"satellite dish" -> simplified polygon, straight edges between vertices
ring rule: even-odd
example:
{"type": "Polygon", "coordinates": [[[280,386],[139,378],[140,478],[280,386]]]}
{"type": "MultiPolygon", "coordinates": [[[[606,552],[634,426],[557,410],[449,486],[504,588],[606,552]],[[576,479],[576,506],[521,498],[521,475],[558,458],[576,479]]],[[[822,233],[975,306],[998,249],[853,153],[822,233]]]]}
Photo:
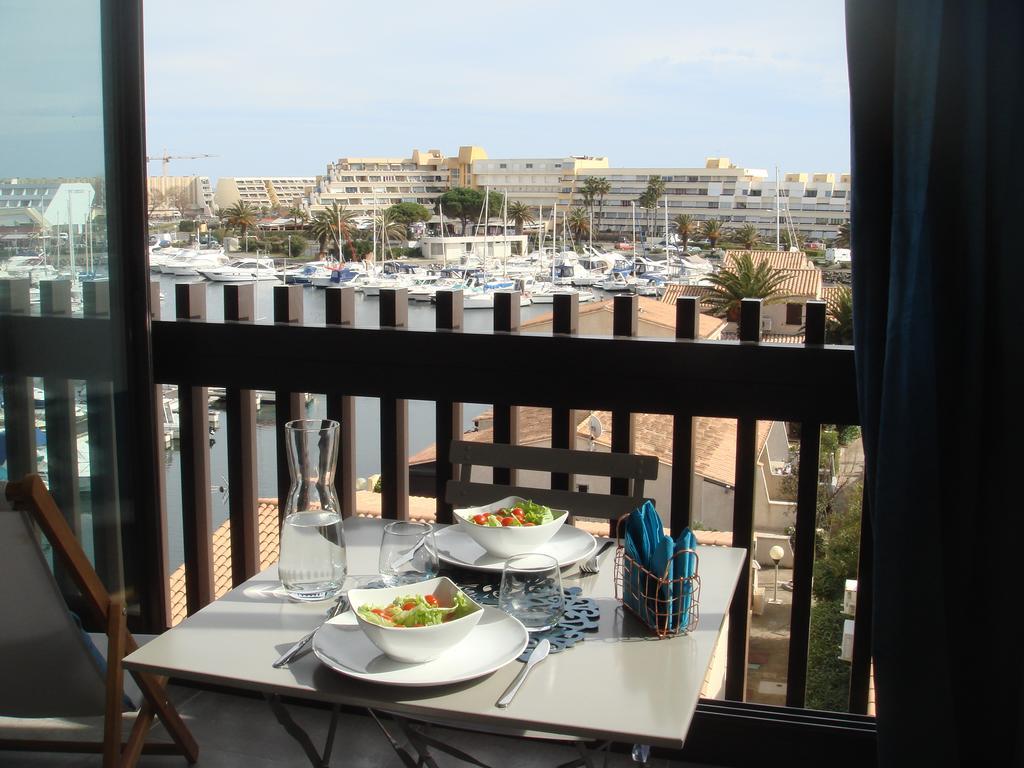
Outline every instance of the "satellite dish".
{"type": "Polygon", "coordinates": [[[591,414],[588,420],[588,428],[591,440],[595,440],[599,438],[603,435],[603,425],[600,419],[595,414],[591,414]]]}

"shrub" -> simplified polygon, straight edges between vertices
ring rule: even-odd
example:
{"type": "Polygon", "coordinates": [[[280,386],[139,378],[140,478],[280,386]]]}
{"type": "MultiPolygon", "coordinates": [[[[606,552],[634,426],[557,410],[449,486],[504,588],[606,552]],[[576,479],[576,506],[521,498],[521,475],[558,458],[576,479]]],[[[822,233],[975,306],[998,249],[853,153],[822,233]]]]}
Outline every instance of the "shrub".
{"type": "Polygon", "coordinates": [[[852,425],[838,427],[838,444],[841,446],[845,446],[857,439],[860,435],[860,431],[859,427],[852,425]]]}
{"type": "Polygon", "coordinates": [[[848,711],[850,666],[838,658],[841,650],[842,634],[845,617],[841,613],[842,604],[841,599],[821,601],[812,606],[810,619],[805,706],[812,709],[842,712],[848,711]]]}

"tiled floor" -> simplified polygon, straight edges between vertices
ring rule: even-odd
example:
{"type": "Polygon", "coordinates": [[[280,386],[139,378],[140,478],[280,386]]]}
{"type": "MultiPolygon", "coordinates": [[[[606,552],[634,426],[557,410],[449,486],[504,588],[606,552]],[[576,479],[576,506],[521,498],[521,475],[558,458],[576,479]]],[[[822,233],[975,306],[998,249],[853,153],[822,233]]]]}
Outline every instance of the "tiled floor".
{"type": "MultiPolygon", "coordinates": [[[[199,768],[308,768],[310,764],[298,744],[287,735],[263,700],[207,691],[173,688],[173,698],[200,746],[199,768]]],[[[493,768],[553,768],[576,758],[576,750],[568,745],[509,738],[436,728],[431,732],[434,736],[467,752],[493,768]]],[[[375,723],[367,717],[343,714],[336,738],[332,765],[347,768],[401,768],[402,764],[375,723]]],[[[0,767],[97,768],[100,764],[99,756],[0,752],[0,767]]],[[[326,710],[289,705],[289,710],[297,722],[307,730],[318,748],[323,746],[330,715],[326,710]]],[[[140,768],[167,768],[186,765],[180,757],[145,756],[139,763],[140,768]]],[[[627,755],[611,754],[607,764],[611,768],[632,768],[637,765],[627,755]]],[[[444,754],[434,753],[439,768],[457,768],[468,765],[444,754]]],[[[697,768],[654,758],[647,764],[653,768],[697,768]]],[[[594,765],[601,766],[601,756],[594,765]]]]}

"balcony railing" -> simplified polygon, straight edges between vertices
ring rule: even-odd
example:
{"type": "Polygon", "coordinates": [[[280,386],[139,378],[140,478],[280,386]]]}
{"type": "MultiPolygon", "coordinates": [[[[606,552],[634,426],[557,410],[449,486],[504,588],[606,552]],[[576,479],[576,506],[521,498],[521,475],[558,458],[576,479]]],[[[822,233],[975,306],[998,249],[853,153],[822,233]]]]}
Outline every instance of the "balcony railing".
{"type": "MultiPolygon", "coordinates": [[[[808,303],[804,345],[760,343],[760,300],[743,301],[738,341],[698,340],[698,301],[688,297],[677,300],[675,338],[638,338],[637,298],[616,297],[611,338],[579,335],[579,305],[573,296],[555,296],[552,334],[520,333],[518,297],[498,293],[492,333],[462,332],[462,293],[438,293],[435,331],[408,330],[405,290],[381,290],[378,329],[356,327],[354,290],[340,287],[325,290],[325,327],[303,325],[303,288],[294,285],[274,288],[274,325],[255,324],[253,285],[225,286],[223,321],[211,322],[205,311],[206,285],[178,284],[175,297],[175,320],[162,320],[157,309],[152,324],[154,381],[179,387],[181,497],[188,612],[194,612],[213,599],[212,513],[206,387],[226,387],[232,580],[236,586],[258,570],[255,389],[276,391],[277,498],[284,499],[288,485],[283,424],[303,414],[301,392],[326,395],[327,415],[342,423],[337,488],[345,516],[355,512],[356,488],[354,397],[380,398],[381,493],[384,518],[403,518],[409,513],[408,400],[436,403],[436,519],[452,520],[443,489],[456,470],[449,461],[448,445],[463,432],[462,403],[494,403],[494,441],[517,443],[517,406],[538,406],[552,409],[551,446],[575,447],[574,409],[601,410],[612,413],[612,451],[632,451],[631,413],[663,413],[672,417],[671,526],[674,535],[689,524],[694,461],[694,417],[703,416],[737,420],[733,545],[753,550],[758,419],[801,424],[800,466],[818,467],[821,424],[859,424],[852,348],[825,345],[825,304],[808,303]],[[509,382],[510,367],[538,372],[509,382]]],[[[44,377],[44,390],[111,369],[103,349],[89,349],[89,319],[102,296],[87,297],[85,318],[69,318],[52,301],[43,303],[44,317],[29,317],[20,285],[0,290],[0,306],[14,338],[32,329],[33,346],[20,350],[19,377],[4,376],[9,438],[13,427],[12,466],[31,468],[32,457],[16,457],[32,376],[44,377]],[[46,338],[61,339],[73,353],[58,360],[46,353],[46,338]]],[[[787,707],[803,708],[805,698],[818,475],[805,470],[798,480],[787,707]]],[[[751,570],[744,570],[729,617],[725,702],[704,701],[698,715],[711,722],[744,706],[743,717],[760,718],[765,710],[783,714],[795,729],[816,721],[811,713],[745,704],[751,611],[751,570]]],[[[850,682],[850,713],[867,712],[870,673],[871,541],[864,504],[855,641],[850,682]]],[[[873,722],[851,716],[841,726],[873,738],[873,722]]],[[[552,475],[552,488],[573,488],[572,477],[552,475]]],[[[166,509],[157,516],[166,553],[166,509]]],[[[510,472],[495,472],[495,483],[511,482],[510,472]]],[[[70,441],[55,416],[58,442],[70,441]]],[[[103,440],[101,419],[96,418],[97,439],[103,440]]],[[[161,306],[156,284],[151,306],[161,306]]],[[[44,296],[63,289],[46,285],[44,296]]],[[[617,482],[611,493],[629,492],[617,482]]],[[[166,606],[166,594],[150,596],[166,606]]]]}

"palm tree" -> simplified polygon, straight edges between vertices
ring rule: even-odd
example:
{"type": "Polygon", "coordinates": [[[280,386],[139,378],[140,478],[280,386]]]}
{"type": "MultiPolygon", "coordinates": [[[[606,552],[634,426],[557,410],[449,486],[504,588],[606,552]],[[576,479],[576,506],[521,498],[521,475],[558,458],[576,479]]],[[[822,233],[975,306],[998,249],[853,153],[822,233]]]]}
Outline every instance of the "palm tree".
{"type": "Polygon", "coordinates": [[[738,320],[742,298],[762,298],[767,303],[777,303],[787,298],[783,291],[783,286],[788,277],[783,271],[773,267],[767,261],[761,261],[755,264],[750,254],[744,253],[723,269],[707,278],[711,285],[706,301],[710,304],[715,314],[726,317],[730,321],[738,320]]]}
{"type": "Polygon", "coordinates": [[[244,241],[249,228],[256,226],[257,220],[257,212],[248,202],[240,201],[225,209],[221,213],[221,217],[227,226],[237,228],[243,241],[244,241]]]}
{"type": "Polygon", "coordinates": [[[588,235],[590,231],[590,218],[586,209],[582,207],[575,207],[570,210],[567,217],[567,225],[574,238],[579,241],[588,235]]]}
{"type": "Polygon", "coordinates": [[[342,208],[335,200],[331,205],[324,209],[315,213],[312,220],[311,229],[313,236],[319,241],[319,252],[322,257],[327,248],[327,242],[332,239],[335,243],[339,256],[341,260],[341,248],[340,237],[351,240],[351,228],[354,214],[342,208]]]}
{"type": "Polygon", "coordinates": [[[834,344],[853,344],[854,340],[853,331],[853,315],[852,292],[848,286],[843,285],[839,287],[834,299],[828,304],[826,323],[827,342],[834,344]]]}
{"type": "MultiPolygon", "coordinates": [[[[611,185],[606,177],[589,177],[585,183],[585,186],[589,184],[597,201],[597,207],[599,214],[603,206],[604,197],[611,192],[611,185]]],[[[600,232],[600,225],[595,227],[600,232]]]]}
{"type": "Polygon", "coordinates": [[[751,250],[761,242],[760,234],[755,226],[751,224],[746,224],[735,231],[734,236],[735,241],[741,243],[747,250],[751,250]]]}
{"type": "Polygon", "coordinates": [[[837,235],[832,242],[832,247],[843,248],[850,248],[850,223],[847,221],[839,225],[837,235]]]}
{"type": "Polygon", "coordinates": [[[288,210],[288,217],[293,221],[293,227],[301,229],[304,228],[308,218],[307,212],[300,206],[297,205],[292,207],[288,210]]]}
{"type": "Polygon", "coordinates": [[[389,208],[383,210],[375,219],[374,223],[377,232],[382,244],[382,255],[385,245],[390,251],[390,240],[397,240],[402,241],[406,239],[408,232],[407,225],[396,217],[396,212],[389,208]]]}
{"type": "Polygon", "coordinates": [[[696,222],[690,214],[679,214],[672,219],[675,225],[678,238],[684,251],[687,246],[689,238],[696,232],[697,227],[696,222]]]}
{"type": "Polygon", "coordinates": [[[522,202],[518,201],[514,201],[508,204],[506,213],[509,220],[515,224],[517,237],[523,234],[524,225],[529,224],[533,224],[535,221],[531,207],[522,202]]]}
{"type": "Polygon", "coordinates": [[[660,175],[651,175],[649,179],[647,187],[645,191],[641,196],[639,200],[640,205],[647,211],[647,236],[653,235],[655,225],[653,222],[656,212],[658,203],[665,191],[666,184],[660,175]]]}
{"type": "Polygon", "coordinates": [[[722,225],[720,221],[716,219],[710,219],[703,222],[700,229],[701,234],[708,239],[711,247],[713,249],[722,235],[722,225]]]}

